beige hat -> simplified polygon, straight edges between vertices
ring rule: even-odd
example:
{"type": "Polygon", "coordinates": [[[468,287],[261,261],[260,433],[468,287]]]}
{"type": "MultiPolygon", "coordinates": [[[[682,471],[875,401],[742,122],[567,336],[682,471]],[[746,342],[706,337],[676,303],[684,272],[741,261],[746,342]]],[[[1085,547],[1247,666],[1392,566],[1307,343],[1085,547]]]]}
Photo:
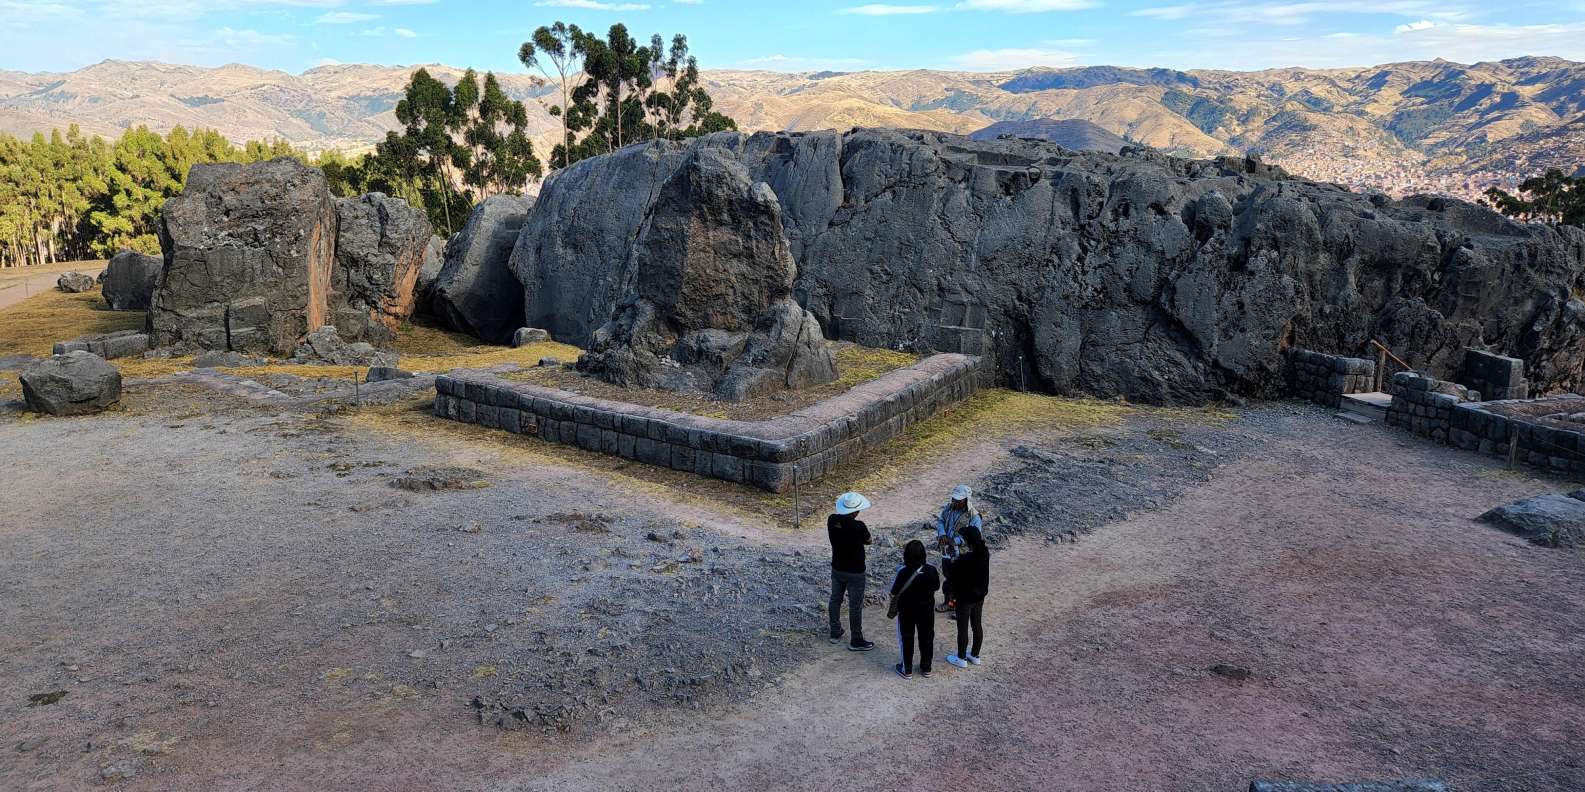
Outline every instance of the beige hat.
{"type": "Polygon", "coordinates": [[[950,496],[953,501],[965,501],[969,500],[972,494],[971,488],[965,484],[959,484],[951,492],[950,496]]]}

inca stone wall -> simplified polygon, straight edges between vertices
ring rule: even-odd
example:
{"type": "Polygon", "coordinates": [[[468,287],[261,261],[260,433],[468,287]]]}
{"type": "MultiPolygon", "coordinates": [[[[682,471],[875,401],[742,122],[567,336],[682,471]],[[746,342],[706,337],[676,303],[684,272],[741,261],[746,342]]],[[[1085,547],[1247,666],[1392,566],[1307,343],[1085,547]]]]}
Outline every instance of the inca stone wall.
{"type": "Polygon", "coordinates": [[[1466,351],[1462,369],[1458,382],[1481,394],[1484,399],[1496,400],[1526,399],[1529,395],[1529,385],[1524,375],[1524,362],[1516,358],[1471,349],[1466,351]]]}
{"type": "MultiPolygon", "coordinates": [[[[1568,429],[1498,412],[1503,406],[1515,403],[1511,401],[1490,401],[1457,404],[1451,411],[1448,435],[1449,443],[1464,449],[1506,458],[1513,449],[1517,461],[1537,467],[1565,473],[1585,474],[1585,423],[1578,429],[1568,429]]],[[[1575,394],[1565,394],[1547,398],[1547,403],[1556,403],[1556,413],[1585,413],[1585,397],[1575,394]]]]}
{"type": "Polygon", "coordinates": [[[992,383],[994,375],[975,357],[942,353],[785,416],[761,422],[731,421],[587,397],[555,389],[512,381],[484,371],[456,372],[436,378],[435,416],[538,437],[542,439],[779,492],[815,480],[992,383]]]}
{"type": "Polygon", "coordinates": [[[1448,442],[1455,408],[1462,403],[1480,400],[1482,395],[1456,383],[1441,381],[1416,372],[1400,372],[1395,374],[1388,388],[1393,400],[1385,418],[1387,424],[1439,442],[1448,442]]]}
{"type": "Polygon", "coordinates": [[[1374,387],[1375,364],[1369,360],[1330,355],[1295,348],[1288,353],[1287,375],[1290,392],[1300,398],[1335,408],[1340,406],[1342,395],[1370,392],[1374,387]]]}

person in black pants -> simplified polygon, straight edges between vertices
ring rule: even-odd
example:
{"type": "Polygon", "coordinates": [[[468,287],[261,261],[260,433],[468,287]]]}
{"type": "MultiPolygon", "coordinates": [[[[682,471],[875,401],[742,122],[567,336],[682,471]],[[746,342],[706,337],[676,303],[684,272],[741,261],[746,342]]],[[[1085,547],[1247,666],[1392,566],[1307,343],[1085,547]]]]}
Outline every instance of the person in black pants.
{"type": "Polygon", "coordinates": [[[912,677],[915,642],[916,636],[919,653],[919,669],[922,676],[930,676],[933,650],[934,593],[940,586],[940,578],[936,569],[927,562],[925,545],[916,539],[906,545],[903,552],[903,564],[899,567],[890,591],[895,601],[898,626],[900,661],[894,668],[897,674],[906,679],[912,677]]]}
{"type": "Polygon", "coordinates": [[[848,603],[850,632],[848,648],[852,651],[868,651],[874,648],[874,643],[864,639],[862,627],[864,593],[866,582],[865,548],[872,540],[866,525],[856,517],[871,505],[869,500],[857,492],[847,492],[836,500],[834,511],[828,518],[828,536],[832,550],[831,592],[829,602],[830,643],[838,643],[843,635],[840,616],[844,595],[848,603]]]}
{"type": "Polygon", "coordinates": [[[979,529],[968,527],[961,532],[966,546],[953,565],[953,580],[956,600],[957,634],[957,654],[948,656],[947,661],[956,667],[965,668],[970,664],[979,665],[983,634],[981,621],[984,601],[988,593],[990,554],[979,529]],[[973,635],[972,648],[969,643],[969,632],[972,627],[973,635]]]}

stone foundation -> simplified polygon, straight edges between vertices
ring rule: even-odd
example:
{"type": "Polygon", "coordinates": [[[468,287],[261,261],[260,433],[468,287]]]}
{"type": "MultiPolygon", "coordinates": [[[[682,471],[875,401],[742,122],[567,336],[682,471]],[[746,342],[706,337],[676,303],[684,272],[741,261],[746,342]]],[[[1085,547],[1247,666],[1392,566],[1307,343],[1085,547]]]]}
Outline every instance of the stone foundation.
{"type": "Polygon", "coordinates": [[[994,383],[978,357],[941,353],[791,414],[761,422],[731,421],[587,397],[555,389],[509,380],[485,371],[459,371],[436,378],[435,416],[535,436],[542,439],[779,492],[819,479],[841,465],[889,441],[908,428],[994,383]]]}
{"type": "Polygon", "coordinates": [[[1400,372],[1395,374],[1388,388],[1392,401],[1385,418],[1387,424],[1439,442],[1448,442],[1455,408],[1462,403],[1480,401],[1481,395],[1455,383],[1441,381],[1415,372],[1400,372]]]}
{"type": "Polygon", "coordinates": [[[1342,395],[1371,392],[1374,386],[1375,363],[1369,360],[1330,355],[1301,349],[1293,349],[1288,352],[1286,371],[1290,393],[1300,398],[1334,408],[1340,407],[1342,395]]]}
{"type": "Polygon", "coordinates": [[[86,351],[105,359],[112,359],[135,356],[141,356],[150,349],[150,339],[147,334],[133,330],[126,330],[102,335],[86,336],[68,341],[56,342],[53,346],[53,354],[60,355],[75,351],[86,351]]]}
{"type": "MultiPolygon", "coordinates": [[[[1585,424],[1578,429],[1569,429],[1499,412],[1502,407],[1520,402],[1509,400],[1459,404],[1454,408],[1450,419],[1449,442],[1464,449],[1505,458],[1513,451],[1517,461],[1537,467],[1570,474],[1585,474],[1585,424]]],[[[1575,394],[1565,394],[1546,398],[1547,402],[1557,402],[1556,412],[1585,412],[1585,397],[1575,394]]]]}

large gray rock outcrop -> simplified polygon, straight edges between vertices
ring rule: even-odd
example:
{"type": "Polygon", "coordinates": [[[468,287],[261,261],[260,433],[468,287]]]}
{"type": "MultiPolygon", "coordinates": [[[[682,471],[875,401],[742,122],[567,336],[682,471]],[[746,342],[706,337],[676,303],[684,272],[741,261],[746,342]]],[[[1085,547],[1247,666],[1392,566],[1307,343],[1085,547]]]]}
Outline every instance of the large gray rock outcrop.
{"type": "Polygon", "coordinates": [[[1497,526],[1539,546],[1569,548],[1585,546],[1585,501],[1577,495],[1544,494],[1495,508],[1481,515],[1480,520],[1497,526]]]}
{"type": "Polygon", "coordinates": [[[322,172],[288,157],[255,164],[205,164],[193,166],[183,193],[165,202],[159,227],[165,267],[149,314],[155,346],[194,350],[229,350],[289,355],[310,329],[325,325],[332,317],[331,295],[337,222],[336,210],[322,172]]]}
{"type": "Polygon", "coordinates": [[[102,294],[106,302],[112,310],[123,311],[148,310],[164,262],[161,257],[148,255],[126,249],[111,258],[101,276],[102,294]]]}
{"type": "Polygon", "coordinates": [[[1282,351],[1295,346],[1338,354],[1362,354],[1370,338],[1379,338],[1414,367],[1451,379],[1471,346],[1523,359],[1532,385],[1543,392],[1585,386],[1585,282],[1585,230],[1516,223],[1480,207],[1444,199],[1391,200],[1297,179],[1249,160],[1192,161],[1134,148],[1117,155],[1073,152],[1041,141],[979,140],[932,132],[860,129],[849,133],[720,133],[684,143],[657,141],[582,161],[548,178],[509,261],[523,291],[523,314],[512,326],[546,327],[561,341],[585,345],[636,285],[635,248],[664,187],[694,150],[717,149],[775,192],[798,275],[794,292],[831,337],[877,346],[990,354],[1007,377],[1047,391],[1123,396],[1145,402],[1197,402],[1231,393],[1271,396],[1282,388],[1282,351]]]}
{"type": "Polygon", "coordinates": [[[336,326],[328,325],[309,333],[287,362],[295,364],[395,367],[399,364],[399,355],[394,352],[379,350],[367,342],[348,342],[340,338],[336,326]]]}
{"type": "Polygon", "coordinates": [[[433,314],[433,295],[436,283],[444,266],[447,240],[439,236],[432,236],[427,247],[423,264],[420,270],[415,288],[417,293],[417,302],[414,313],[426,315],[433,314]]]}
{"type": "Polygon", "coordinates": [[[516,329],[523,326],[523,289],[507,266],[515,240],[534,204],[533,199],[521,196],[497,195],[488,198],[474,209],[463,229],[448,242],[444,265],[435,282],[432,299],[433,312],[455,329],[471,333],[490,343],[507,344],[516,329]]]}
{"type": "Polygon", "coordinates": [[[726,152],[705,148],[692,151],[662,188],[640,228],[631,252],[632,286],[610,320],[594,333],[591,349],[579,362],[579,369],[620,384],[712,391],[717,397],[738,400],[779,390],[829,382],[836,378],[834,361],[816,320],[790,297],[797,270],[783,228],[780,203],[768,184],[752,182],[745,168],[726,152]]]}
{"type": "Polygon", "coordinates": [[[377,192],[335,201],[338,218],[333,285],[335,292],[335,324],[343,338],[387,342],[402,323],[412,316],[418,304],[418,283],[430,246],[433,230],[424,212],[401,199],[377,192]]]}
{"type": "Polygon", "coordinates": [[[77,415],[99,412],[119,400],[122,383],[119,371],[101,358],[89,352],[78,350],[39,361],[25,369],[19,376],[25,402],[29,410],[58,416],[77,415]]]}

